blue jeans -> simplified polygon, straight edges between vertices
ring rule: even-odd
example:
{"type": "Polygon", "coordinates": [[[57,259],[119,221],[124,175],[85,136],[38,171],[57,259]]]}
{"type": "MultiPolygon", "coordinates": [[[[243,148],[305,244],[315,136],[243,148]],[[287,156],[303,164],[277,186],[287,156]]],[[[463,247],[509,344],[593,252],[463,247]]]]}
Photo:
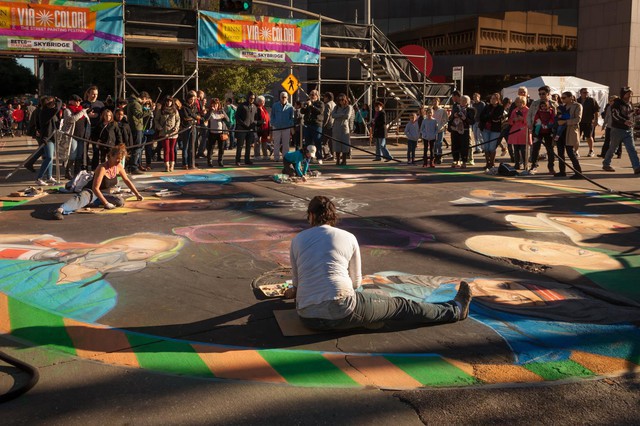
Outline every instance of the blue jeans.
{"type": "Polygon", "coordinates": [[[386,147],[386,139],[384,138],[373,138],[375,142],[376,146],[376,155],[375,159],[378,161],[383,157],[386,159],[393,159],[393,157],[390,153],[386,147]]]}
{"type": "Polygon", "coordinates": [[[229,127],[229,133],[228,148],[231,149],[235,149],[236,147],[236,143],[235,134],[234,129],[235,131],[235,124],[229,127]]]}
{"type": "Polygon", "coordinates": [[[482,131],[482,140],[484,143],[482,147],[485,152],[492,153],[496,151],[499,138],[500,140],[500,132],[494,132],[486,129],[482,131]]]}
{"type": "Polygon", "coordinates": [[[43,157],[42,163],[37,175],[37,179],[51,179],[52,177],[53,160],[55,153],[55,144],[53,139],[49,139],[51,140],[46,141],[43,150],[43,157]]]}
{"type": "MultiPolygon", "coordinates": [[[[182,166],[191,166],[192,162],[193,151],[192,146],[192,137],[196,131],[195,127],[191,127],[191,128],[180,135],[182,138],[182,166]]],[[[196,142],[197,145],[197,139],[196,142]]]]}
{"type": "MultiPolygon", "coordinates": [[[[207,147],[209,136],[209,132],[205,129],[197,128],[197,144],[196,142],[197,149],[197,156],[204,156],[204,152],[207,147]]],[[[211,152],[207,154],[211,157],[211,152]]],[[[202,126],[205,124],[201,123],[199,124],[202,126]]]]}
{"type": "MultiPolygon", "coordinates": [[[[139,146],[132,149],[130,161],[130,170],[134,170],[138,168],[141,164],[142,151],[142,147],[139,146]]],[[[133,136],[134,142],[133,140],[134,145],[138,145],[143,143],[144,135],[144,131],[142,130],[139,131],[133,130],[133,136]]]]}
{"type": "Polygon", "coordinates": [[[611,139],[609,148],[605,156],[603,163],[604,166],[610,166],[613,156],[621,143],[623,143],[631,161],[632,169],[637,170],[640,166],[640,161],[634,145],[633,130],[627,130],[615,128],[611,128],[611,139]]]}
{"type": "Polygon", "coordinates": [[[481,145],[484,140],[484,131],[480,130],[479,125],[479,123],[474,123],[472,126],[472,130],[474,135],[475,141],[476,142],[472,145],[476,145],[474,149],[476,153],[481,152],[484,150],[486,145],[481,145]]]}
{"type": "Polygon", "coordinates": [[[304,144],[305,147],[309,145],[313,145],[317,148],[316,156],[318,159],[322,159],[322,127],[317,125],[311,125],[305,124],[303,132],[304,144]]]}
{"type": "Polygon", "coordinates": [[[415,140],[408,140],[407,143],[407,161],[410,162],[414,162],[415,160],[415,154],[417,145],[417,141],[415,140]]]}
{"type": "Polygon", "coordinates": [[[441,156],[442,154],[442,148],[444,136],[444,132],[440,132],[436,134],[435,145],[435,155],[437,156],[441,156]]]}
{"type": "MultiPolygon", "coordinates": [[[[148,144],[144,146],[145,155],[146,159],[146,166],[150,166],[153,160],[154,152],[155,154],[153,144],[148,144]]],[[[145,143],[149,140],[152,140],[154,137],[154,135],[143,135],[143,143],[145,143]]]]}
{"type": "MultiPolygon", "coordinates": [[[[77,210],[87,206],[94,207],[100,206],[101,202],[99,198],[95,196],[92,190],[84,189],[59,207],[63,209],[63,214],[69,214],[74,212],[77,210]]],[[[122,207],[126,203],[123,199],[117,196],[103,193],[103,195],[107,201],[113,204],[117,207],[122,207]]]]}
{"type": "Polygon", "coordinates": [[[431,303],[417,302],[400,297],[394,297],[367,291],[355,292],[356,304],[354,311],[342,319],[332,320],[313,318],[300,318],[304,325],[311,329],[322,330],[357,328],[369,324],[388,321],[392,321],[400,325],[423,324],[441,324],[454,322],[458,320],[460,311],[457,304],[453,301],[444,303],[431,303]]]}

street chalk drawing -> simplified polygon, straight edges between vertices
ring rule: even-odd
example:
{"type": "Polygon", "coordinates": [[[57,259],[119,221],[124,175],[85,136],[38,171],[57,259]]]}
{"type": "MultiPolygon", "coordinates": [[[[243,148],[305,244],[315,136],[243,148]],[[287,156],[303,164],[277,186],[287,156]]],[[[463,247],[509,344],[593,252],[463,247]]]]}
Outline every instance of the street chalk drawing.
{"type": "Polygon", "coordinates": [[[640,304],[628,303],[623,299],[614,299],[610,294],[600,293],[605,299],[598,299],[574,287],[554,282],[501,278],[461,278],[415,275],[387,271],[370,275],[363,283],[363,291],[376,291],[417,301],[436,303],[449,301],[454,297],[461,279],[469,282],[474,297],[471,309],[471,318],[489,327],[501,336],[511,347],[517,365],[523,365],[554,362],[565,362],[571,359],[573,351],[640,363],[640,354],[634,344],[640,337],[640,330],[629,322],[640,319],[640,304]]]}
{"type": "Polygon", "coordinates": [[[539,213],[535,216],[513,215],[508,215],[504,218],[513,225],[528,232],[543,233],[560,233],[566,235],[576,245],[588,247],[595,247],[601,245],[597,240],[607,236],[615,236],[639,231],[636,227],[598,217],[559,215],[551,215],[544,213],[539,213]]]}
{"type": "Polygon", "coordinates": [[[623,265],[618,261],[601,252],[581,248],[565,244],[521,238],[492,235],[479,235],[468,238],[465,243],[471,250],[490,257],[514,259],[525,262],[556,266],[567,266],[572,268],[597,271],[622,269],[623,265]]]}
{"type": "MultiPolygon", "coordinates": [[[[231,222],[229,223],[216,223],[176,228],[172,231],[178,235],[185,237],[196,243],[213,244],[226,244],[238,247],[260,259],[272,260],[282,266],[290,266],[289,250],[291,240],[305,228],[280,224],[279,222],[231,222]]],[[[410,250],[418,248],[423,243],[435,242],[435,238],[432,234],[411,232],[397,229],[358,225],[344,223],[342,228],[354,234],[363,250],[410,250]]]]}
{"type": "Polygon", "coordinates": [[[0,234],[0,291],[25,303],[78,320],[92,322],[97,320],[108,312],[116,305],[118,295],[106,279],[112,273],[128,273],[142,271],[148,264],[170,260],[176,256],[184,244],[184,240],[177,236],[147,233],[138,233],[127,236],[114,238],[97,244],[91,244],[76,242],[67,242],[53,235],[0,234]]]}
{"type": "Polygon", "coordinates": [[[224,174],[216,174],[213,173],[209,174],[188,174],[173,176],[161,176],[160,178],[162,181],[172,183],[176,185],[181,186],[188,185],[192,183],[212,183],[223,184],[231,182],[232,179],[231,176],[224,174]]]}
{"type": "MultiPolygon", "coordinates": [[[[640,371],[640,354],[635,346],[640,336],[637,328],[625,323],[629,318],[637,318],[637,307],[622,307],[589,296],[570,286],[536,281],[501,279],[470,278],[474,297],[469,321],[476,321],[502,337],[513,350],[513,360],[493,363],[476,362],[472,364],[433,353],[352,353],[285,349],[261,349],[229,346],[155,336],[76,321],[49,313],[45,314],[30,305],[0,294],[0,320],[0,330],[42,346],[48,346],[71,355],[114,364],[194,377],[224,379],[321,387],[369,387],[395,389],[547,381],[583,378],[640,371]],[[582,315],[578,320],[573,319],[574,310],[582,315]]],[[[416,301],[438,302],[452,299],[461,278],[412,275],[399,272],[381,272],[364,277],[364,291],[374,291],[411,298],[416,301]]]]}
{"type": "MultiPolygon", "coordinates": [[[[368,203],[361,203],[349,198],[345,198],[329,197],[339,211],[350,213],[356,212],[362,208],[368,206],[368,203]]],[[[268,202],[267,205],[275,207],[284,207],[290,210],[306,212],[307,210],[310,199],[306,199],[294,198],[295,199],[284,200],[280,200],[272,202],[268,202]]]]}

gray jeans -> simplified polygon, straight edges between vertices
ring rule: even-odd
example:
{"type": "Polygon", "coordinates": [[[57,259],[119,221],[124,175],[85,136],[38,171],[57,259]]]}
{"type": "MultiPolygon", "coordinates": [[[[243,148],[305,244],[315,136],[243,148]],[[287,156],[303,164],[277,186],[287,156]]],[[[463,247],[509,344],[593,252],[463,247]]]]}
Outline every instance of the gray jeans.
{"type": "Polygon", "coordinates": [[[333,320],[314,318],[300,318],[303,324],[310,329],[321,330],[344,329],[357,328],[370,324],[388,321],[392,321],[400,325],[425,324],[441,324],[455,322],[459,317],[459,307],[455,302],[435,303],[416,302],[400,297],[393,297],[366,291],[356,292],[356,303],[354,311],[342,319],[333,320]]]}

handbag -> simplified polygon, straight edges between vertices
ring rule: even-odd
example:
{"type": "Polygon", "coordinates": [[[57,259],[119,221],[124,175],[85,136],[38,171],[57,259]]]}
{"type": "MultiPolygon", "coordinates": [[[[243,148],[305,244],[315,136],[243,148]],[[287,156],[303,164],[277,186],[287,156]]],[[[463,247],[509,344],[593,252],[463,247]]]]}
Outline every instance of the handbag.
{"type": "Polygon", "coordinates": [[[221,135],[221,139],[224,143],[225,142],[229,140],[229,136],[228,133],[222,133],[221,135]]]}

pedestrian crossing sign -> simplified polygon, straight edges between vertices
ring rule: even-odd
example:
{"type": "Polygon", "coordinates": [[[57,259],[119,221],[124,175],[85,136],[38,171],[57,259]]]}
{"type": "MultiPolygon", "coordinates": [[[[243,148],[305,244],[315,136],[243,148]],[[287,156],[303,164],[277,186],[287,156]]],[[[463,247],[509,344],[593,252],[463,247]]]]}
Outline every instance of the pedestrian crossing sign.
{"type": "Polygon", "coordinates": [[[300,83],[298,79],[292,74],[291,74],[286,77],[282,83],[282,86],[289,94],[291,96],[298,90],[301,84],[300,83]]]}

